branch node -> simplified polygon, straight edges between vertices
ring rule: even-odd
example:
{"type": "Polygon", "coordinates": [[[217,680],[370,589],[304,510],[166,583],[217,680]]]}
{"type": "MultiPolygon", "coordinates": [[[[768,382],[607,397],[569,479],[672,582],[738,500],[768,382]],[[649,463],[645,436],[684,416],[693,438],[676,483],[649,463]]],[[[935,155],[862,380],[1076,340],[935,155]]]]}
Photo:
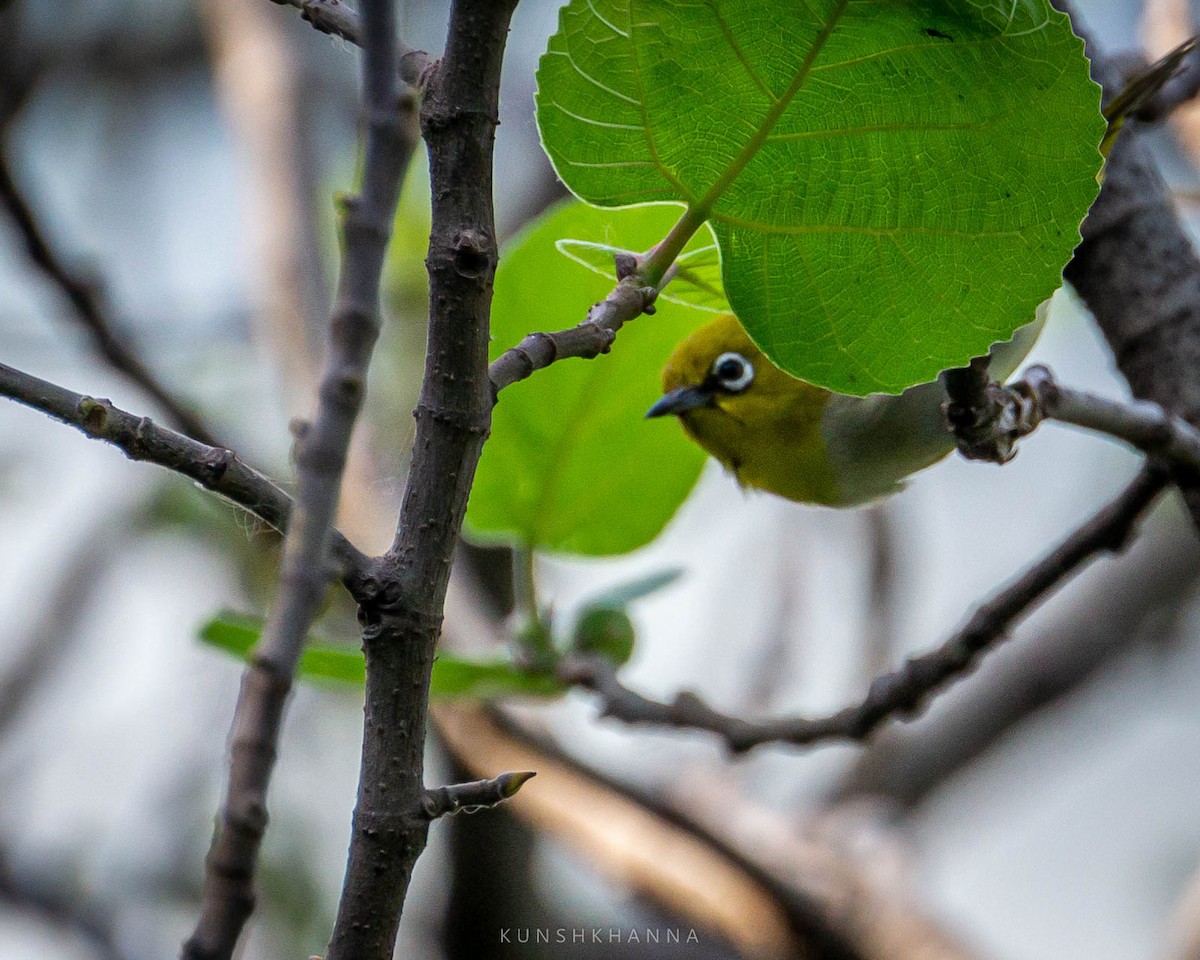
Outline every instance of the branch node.
{"type": "Polygon", "coordinates": [[[105,399],[85,396],[80,399],[78,406],[78,411],[80,415],[80,424],[86,432],[94,436],[101,436],[106,428],[111,401],[105,399]]]}
{"type": "Polygon", "coordinates": [[[476,230],[466,229],[457,234],[453,243],[453,261],[456,272],[466,278],[473,279],[486,275],[492,267],[492,244],[487,236],[476,230]]]}
{"type": "Polygon", "coordinates": [[[635,254],[627,251],[619,251],[614,254],[615,275],[618,281],[624,280],[635,275],[640,268],[642,258],[635,254]]]}
{"type": "Polygon", "coordinates": [[[293,438],[294,442],[299,443],[303,441],[310,433],[312,426],[311,421],[305,418],[300,417],[296,417],[289,421],[288,428],[293,438]]]}
{"type": "Polygon", "coordinates": [[[948,399],[942,408],[950,430],[954,434],[959,452],[967,459],[1004,464],[1016,456],[1018,440],[1032,432],[1044,417],[1038,391],[1027,381],[1006,387],[989,379],[987,357],[973,358],[968,367],[948,370],[942,376],[948,399]]]}

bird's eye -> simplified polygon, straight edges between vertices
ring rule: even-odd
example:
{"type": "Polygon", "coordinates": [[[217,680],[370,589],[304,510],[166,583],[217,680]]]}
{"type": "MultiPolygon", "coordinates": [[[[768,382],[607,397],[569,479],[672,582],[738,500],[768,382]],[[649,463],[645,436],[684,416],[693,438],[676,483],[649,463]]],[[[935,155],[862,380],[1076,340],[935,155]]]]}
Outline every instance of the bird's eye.
{"type": "Polygon", "coordinates": [[[717,357],[712,366],[712,374],[722,389],[735,393],[745,390],[752,383],[754,376],[754,370],[752,365],[738,353],[726,352],[717,357]]]}

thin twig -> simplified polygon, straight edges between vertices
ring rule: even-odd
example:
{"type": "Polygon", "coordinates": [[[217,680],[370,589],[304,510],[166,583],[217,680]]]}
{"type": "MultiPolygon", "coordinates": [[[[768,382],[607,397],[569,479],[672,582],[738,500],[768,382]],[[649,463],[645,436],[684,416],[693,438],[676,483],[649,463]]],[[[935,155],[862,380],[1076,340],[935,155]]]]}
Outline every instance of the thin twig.
{"type": "MultiPolygon", "coordinates": [[[[1143,122],[1154,123],[1163,120],[1178,108],[1194,100],[1200,93],[1200,48],[1192,48],[1181,63],[1176,74],[1142,105],[1134,114],[1135,119],[1143,122]]],[[[1130,72],[1135,73],[1145,70],[1148,65],[1143,58],[1137,57],[1137,66],[1130,72]]]]}
{"type": "Polygon", "coordinates": [[[1023,380],[1006,389],[1021,395],[1032,396],[1037,403],[1032,407],[1030,426],[1036,425],[1037,417],[1055,420],[1105,434],[1123,441],[1151,457],[1163,460],[1192,483],[1200,476],[1200,431],[1180,417],[1170,415],[1157,404],[1149,401],[1121,402],[1059,385],[1047,367],[1035,366],[1025,371],[1023,380]]]}
{"type": "MultiPolygon", "coordinates": [[[[282,6],[291,6],[300,11],[302,18],[320,32],[339,37],[355,45],[362,46],[363,26],[361,16],[347,4],[336,0],[271,0],[282,6]]],[[[422,85],[425,72],[429,65],[428,53],[411,47],[397,38],[396,43],[398,65],[401,79],[411,86],[418,87],[422,85]]]]}
{"type": "Polygon", "coordinates": [[[896,643],[897,626],[900,619],[899,603],[901,594],[900,571],[904,550],[899,542],[897,517],[893,501],[885,500],[869,507],[862,513],[869,544],[870,567],[869,572],[867,606],[868,623],[862,639],[864,671],[866,680],[885,670],[892,661],[896,643]]]}
{"type": "MultiPolygon", "coordinates": [[[[0,394],[44,413],[65,424],[77,428],[88,437],[112,444],[132,460],[154,463],[188,478],[245,510],[279,532],[286,532],[293,499],[269,478],[250,467],[230,449],[205,444],[112,405],[110,401],[82,395],[0,363],[0,394]]],[[[358,584],[367,574],[369,559],[340,535],[334,534],[331,554],[350,583],[358,584]]]]}
{"type": "Polygon", "coordinates": [[[1122,441],[1173,468],[1177,475],[1192,484],[1200,477],[1200,431],[1180,417],[1170,415],[1158,404],[1148,401],[1123,402],[1059,385],[1048,368],[1039,365],[1028,368],[1019,380],[1007,386],[989,382],[982,391],[971,386],[969,399],[947,403],[948,413],[964,454],[977,459],[998,459],[1002,463],[1015,454],[1016,440],[1031,433],[1043,420],[1053,420],[1101,433],[1122,441]],[[956,411],[964,415],[958,423],[953,422],[956,411]]]}
{"type": "Polygon", "coordinates": [[[652,313],[657,289],[645,284],[634,274],[620,280],[606,298],[590,308],[586,319],[575,327],[552,333],[532,333],[489,364],[488,374],[495,395],[507,387],[560,360],[571,358],[591,359],[608,352],[621,326],[644,313],[652,313]]]}
{"type": "Polygon", "coordinates": [[[515,796],[522,786],[537,774],[532,771],[506,773],[494,778],[463,783],[426,790],[422,806],[424,814],[431,820],[460,812],[473,812],[480,809],[491,808],[515,796]]]}
{"type": "Polygon", "coordinates": [[[998,594],[977,609],[965,626],[936,650],[908,660],[900,670],[877,677],[864,701],[822,718],[785,718],[754,722],[715,711],[694,694],[684,692],[671,703],[650,700],[621,684],[612,665],[596,658],[574,659],[564,663],[561,673],[566,680],[594,690],[601,698],[602,714],[629,723],[703,730],[720,736],[733,752],[743,752],[770,742],[800,746],[831,740],[863,741],[886,720],[895,717],[910,717],[921,711],[935,691],[968,673],[981,656],[1005,639],[1013,623],[1033,609],[1054,588],[1103,551],[1118,551],[1127,543],[1139,518],[1169,481],[1164,471],[1147,467],[1124,492],[998,594]]]}
{"type": "Polygon", "coordinates": [[[376,602],[360,606],[367,673],[362,766],[345,881],[327,960],[390,960],[413,866],[426,844],[429,822],[424,810],[423,760],[430,678],[453,556],[476,467],[489,427],[493,399],[487,375],[488,321],[497,255],[493,208],[493,150],[498,114],[500,72],[514,0],[458,0],[452,5],[445,56],[427,72],[420,120],[430,159],[432,223],[427,263],[430,280],[430,312],[425,374],[416,413],[416,437],[395,541],[380,572],[382,589],[376,602]]]}
{"type": "Polygon", "coordinates": [[[991,660],[968,684],[960,685],[917,723],[881,730],[834,794],[838,802],[853,796],[884,797],[910,812],[991,749],[1014,728],[1042,710],[1049,714],[1058,702],[1091,682],[1117,659],[1139,649],[1153,646],[1163,640],[1163,619],[1170,621],[1187,610],[1200,582],[1200,544],[1181,506],[1165,502],[1126,559],[1090,576],[1052,616],[1040,618],[1036,629],[1020,631],[1019,642],[991,660]]]}
{"type": "Polygon", "coordinates": [[[360,196],[347,203],[343,225],[344,247],[338,298],[330,323],[329,351],[321,383],[315,421],[301,430],[297,443],[298,494],[292,523],[284,542],[280,591],[245,674],[233,722],[229,780],[219,824],[207,861],[204,899],[196,928],[182,951],[186,960],[229,960],[254,905],[253,877],[267,820],[266,793],[275,759],[285,705],[308,630],[320,609],[331,575],[329,556],[336,507],[353,427],[362,404],[370,357],[379,332],[379,288],[385,252],[404,174],[415,147],[415,97],[397,93],[393,3],[389,0],[363,0],[363,101],[367,128],[360,196]]]}
{"type": "Polygon", "coordinates": [[[108,363],[148,394],[165,412],[170,420],[186,434],[209,446],[217,445],[214,435],[199,415],[182,404],[157,378],[117,331],[103,304],[95,283],[72,271],[52,248],[31,207],[19,190],[10,168],[6,151],[0,147],[0,201],[21,236],[29,259],[65,296],[82,328],[88,333],[95,347],[108,363]]]}
{"type": "Polygon", "coordinates": [[[66,887],[68,880],[64,878],[62,887],[29,880],[13,869],[5,852],[0,850],[0,901],[12,909],[36,913],[48,925],[73,934],[85,942],[88,948],[87,955],[102,960],[127,960],[133,955],[121,947],[121,929],[111,910],[106,908],[84,889],[66,887]]]}

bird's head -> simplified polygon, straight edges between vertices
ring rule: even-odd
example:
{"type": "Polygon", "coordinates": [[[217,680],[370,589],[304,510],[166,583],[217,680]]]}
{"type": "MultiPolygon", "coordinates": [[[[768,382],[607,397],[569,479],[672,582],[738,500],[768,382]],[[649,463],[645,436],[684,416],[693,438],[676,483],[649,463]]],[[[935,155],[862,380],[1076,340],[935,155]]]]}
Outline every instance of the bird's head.
{"type": "Polygon", "coordinates": [[[830,393],[797,380],[779,369],[756,347],[732,313],[722,315],[701,327],[680,342],[668,360],[662,375],[664,396],[648,410],[647,417],[678,416],[687,433],[746,482],[755,482],[743,475],[742,466],[762,457],[761,446],[773,444],[780,435],[798,440],[814,431],[830,393]]]}
{"type": "Polygon", "coordinates": [[[680,342],[668,360],[662,375],[664,395],[647,413],[647,418],[673,414],[687,421],[693,420],[701,409],[718,410],[734,398],[754,388],[759,366],[766,362],[763,354],[752,342],[732,314],[726,314],[700,328],[680,342]]]}
{"type": "Polygon", "coordinates": [[[676,414],[687,424],[702,423],[713,415],[729,417],[744,423],[758,420],[783,406],[793,405],[798,397],[806,396],[814,403],[823,403],[828,392],[796,380],[776,367],[751,340],[733,314],[723,314],[695,331],[677,345],[662,372],[663,397],[647,411],[647,418],[676,414]]]}

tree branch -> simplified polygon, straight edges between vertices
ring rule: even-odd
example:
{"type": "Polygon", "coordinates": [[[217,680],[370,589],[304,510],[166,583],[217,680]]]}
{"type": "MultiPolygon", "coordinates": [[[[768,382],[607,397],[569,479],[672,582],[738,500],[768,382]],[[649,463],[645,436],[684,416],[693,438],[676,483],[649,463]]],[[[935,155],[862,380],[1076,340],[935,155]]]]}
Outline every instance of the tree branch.
{"type": "Polygon", "coordinates": [[[1164,503],[1126,559],[1087,579],[1086,589],[1073,594],[1069,603],[1060,603],[1049,621],[1042,617],[1037,629],[988,659],[987,668],[942,698],[919,721],[879,732],[835,793],[839,801],[855,795],[882,795],[910,811],[989,750],[1019,724],[1090,683],[1116,660],[1142,647],[1153,647],[1163,641],[1162,617],[1173,622],[1187,606],[1200,580],[1200,544],[1182,509],[1164,503]]]}
{"type": "Polygon", "coordinates": [[[1200,476],[1200,431],[1180,417],[1170,415],[1157,404],[1147,401],[1123,403],[1093,394],[1064,387],[1055,382],[1049,368],[1036,366],[1025,371],[1023,381],[1006,389],[1016,392],[1018,399],[1031,398],[1034,402],[1025,406],[1030,412],[1030,427],[1035,426],[1038,418],[1051,419],[1109,435],[1171,465],[1177,473],[1193,482],[1200,476]]]}
{"type": "Polygon", "coordinates": [[[431,820],[460,812],[474,812],[481,809],[493,807],[515,796],[522,786],[537,774],[532,771],[505,773],[495,778],[463,783],[426,790],[422,806],[423,812],[431,820]]]}
{"type": "MultiPolygon", "coordinates": [[[[293,499],[271,480],[248,465],[230,449],[205,444],[114,406],[110,401],[78,394],[0,363],[0,394],[44,413],[65,424],[77,428],[88,437],[110,443],[132,460],[153,463],[189,478],[245,510],[280,532],[286,532],[293,499]]],[[[357,592],[370,564],[367,558],[340,534],[334,534],[331,552],[353,592],[357,592]]]]}
{"type": "MultiPolygon", "coordinates": [[[[363,25],[361,16],[348,5],[338,0],[271,0],[276,4],[293,7],[300,11],[302,18],[320,32],[339,37],[353,44],[361,46],[363,42],[363,25]]],[[[428,53],[411,47],[396,39],[397,59],[401,80],[414,87],[422,87],[424,74],[429,66],[428,53]]]]}
{"type": "Polygon", "coordinates": [[[498,110],[500,73],[509,21],[516,0],[455,0],[451,11],[445,56],[426,73],[420,124],[429,149],[433,223],[427,262],[430,281],[430,312],[425,374],[418,406],[412,458],[395,541],[381,566],[379,597],[360,606],[367,674],[362,765],[345,882],[327,960],[390,960],[413,866],[425,846],[430,821],[424,810],[423,760],[430,677],[452,560],[477,462],[489,429],[493,397],[487,375],[488,322],[497,254],[492,203],[492,157],[498,110]]]}
{"type": "Polygon", "coordinates": [[[394,10],[391,0],[363,0],[363,100],[367,128],[360,196],[346,203],[342,268],[337,303],[331,318],[329,351],[321,382],[315,422],[299,431],[297,447],[298,494],[292,523],[285,538],[280,591],[245,674],[233,723],[229,782],[219,824],[207,861],[204,902],[194,933],[183,947],[184,960],[229,960],[254,905],[253,877],[267,821],[266,794],[275,759],[284,710],[304,641],[321,605],[330,577],[329,555],[336,507],[353,427],[364,398],[367,369],[380,326],[379,289],[383,263],[403,176],[415,147],[414,96],[397,92],[394,10]]]}
{"type": "Polygon", "coordinates": [[[21,193],[12,174],[6,150],[0,148],[0,201],[21,236],[29,259],[66,297],[78,322],[91,338],[95,347],[108,363],[148,394],[166,413],[169,419],[186,434],[209,446],[218,445],[212,433],[200,417],[181,403],[157,378],[117,332],[102,303],[95,282],[87,280],[70,270],[52,248],[32,209],[21,193]]]}
{"type": "Polygon", "coordinates": [[[590,308],[586,319],[576,327],[552,333],[533,333],[505,352],[489,365],[488,374],[494,394],[559,360],[570,358],[591,359],[608,352],[621,326],[644,313],[653,313],[657,289],[644,284],[635,274],[623,276],[605,299],[590,308]]]}
{"type": "MultiPolygon", "coordinates": [[[[1118,138],[1108,158],[1102,188],[1081,229],[1083,239],[1063,274],[1091,310],[1136,398],[1153,401],[1196,426],[1200,426],[1200,332],[1200,261],[1175,213],[1168,190],[1135,126],[1118,138]]],[[[1074,31],[1085,38],[1094,78],[1104,87],[1106,97],[1114,95],[1124,86],[1124,73],[1117,58],[1103,56],[1072,10],[1074,31]]],[[[1200,487],[1183,491],[1194,521],[1200,526],[1200,487]]],[[[1070,7],[1064,0],[1054,0],[1059,7],[1070,7]]]]}
{"type": "Polygon", "coordinates": [[[1045,366],[1028,367],[1022,379],[1008,386],[988,382],[981,390],[975,381],[974,362],[971,371],[949,371],[966,375],[955,385],[947,375],[947,390],[962,388],[959,399],[947,403],[947,414],[955,430],[962,453],[970,458],[1005,462],[1015,454],[1016,440],[1032,432],[1043,420],[1053,420],[1098,432],[1122,441],[1173,468],[1176,474],[1191,483],[1200,478],[1200,431],[1185,420],[1167,413],[1157,404],[1147,401],[1125,403],[1059,385],[1045,366]]]}
{"type": "Polygon", "coordinates": [[[719,713],[692,693],[682,693],[671,703],[653,701],[621,685],[610,663],[595,658],[567,660],[560,671],[566,680],[593,689],[601,698],[602,714],[630,723],[703,730],[720,736],[733,752],[744,752],[767,742],[803,746],[826,740],[864,740],[885,721],[896,716],[909,717],[919,712],[937,690],[968,673],[980,657],[1005,639],[1013,623],[1026,614],[1054,588],[1103,551],[1118,551],[1126,544],[1138,520],[1168,482],[1166,473],[1149,467],[1124,492],[1006,588],[976,610],[965,626],[935,651],[910,659],[900,670],[877,677],[864,701],[822,718],[786,718],[755,722],[719,713]]]}

